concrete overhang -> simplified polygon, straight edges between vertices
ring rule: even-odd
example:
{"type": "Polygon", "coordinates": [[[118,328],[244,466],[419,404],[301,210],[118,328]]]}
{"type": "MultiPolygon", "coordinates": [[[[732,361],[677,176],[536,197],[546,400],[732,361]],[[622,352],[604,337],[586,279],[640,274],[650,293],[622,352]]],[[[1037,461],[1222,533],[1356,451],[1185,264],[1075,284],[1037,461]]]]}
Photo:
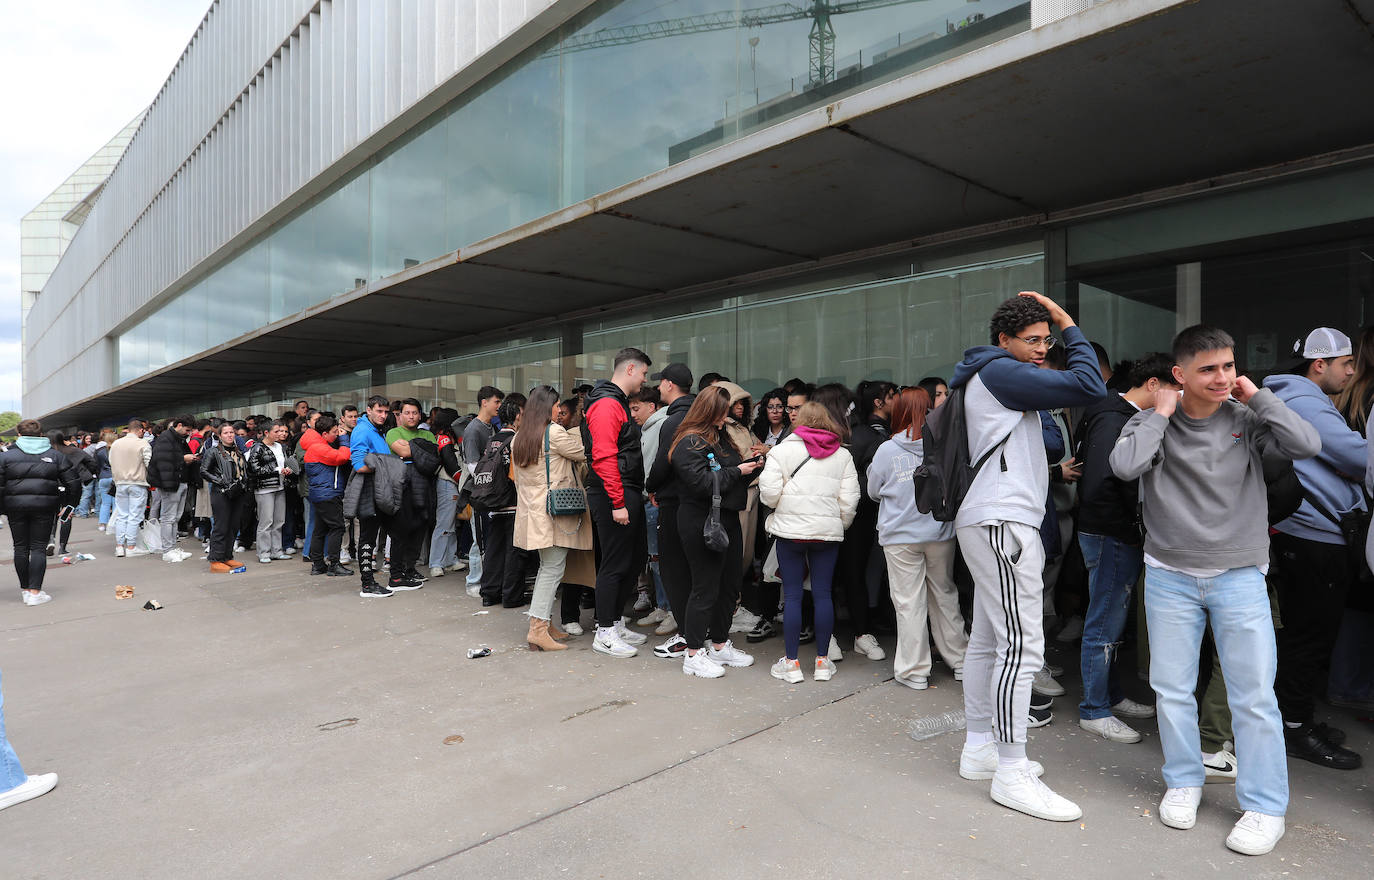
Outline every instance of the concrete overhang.
{"type": "Polygon", "coordinates": [[[803,269],[842,254],[997,223],[1037,225],[1061,211],[1374,143],[1374,117],[1361,102],[1374,88],[1374,0],[1261,0],[1245,3],[1113,0],[1042,28],[1022,33],[818,108],[551,215],[343,295],[211,350],[48,416],[53,423],[92,423],[105,416],[144,409],[162,411],[174,401],[334,372],[437,343],[454,345],[577,313],[614,308],[769,270],[803,269]]]}

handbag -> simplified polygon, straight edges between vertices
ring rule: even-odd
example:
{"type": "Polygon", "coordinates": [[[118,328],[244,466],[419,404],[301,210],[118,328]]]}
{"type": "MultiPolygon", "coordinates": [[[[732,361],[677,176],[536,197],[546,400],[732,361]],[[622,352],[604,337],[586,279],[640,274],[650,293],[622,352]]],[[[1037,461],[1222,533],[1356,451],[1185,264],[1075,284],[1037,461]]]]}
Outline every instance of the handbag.
{"type": "Polygon", "coordinates": [[[703,527],[703,537],[706,547],[715,552],[725,552],[729,547],[729,539],[721,523],[721,497],[719,485],[719,471],[712,471],[712,478],[713,490],[711,511],[703,527]]]}
{"type": "Polygon", "coordinates": [[[547,492],[546,505],[546,512],[553,517],[576,515],[585,512],[587,508],[586,489],[579,487],[552,488],[549,455],[550,457],[550,428],[546,427],[544,441],[547,492]]]}

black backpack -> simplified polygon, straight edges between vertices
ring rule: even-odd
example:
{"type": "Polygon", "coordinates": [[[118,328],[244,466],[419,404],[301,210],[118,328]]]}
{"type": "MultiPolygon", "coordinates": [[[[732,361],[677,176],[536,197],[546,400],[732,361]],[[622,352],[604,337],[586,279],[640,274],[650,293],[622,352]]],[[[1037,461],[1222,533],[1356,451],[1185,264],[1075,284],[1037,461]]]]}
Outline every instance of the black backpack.
{"type": "Polygon", "coordinates": [[[472,505],[488,510],[499,510],[516,505],[516,489],[510,473],[509,439],[499,439],[499,434],[488,445],[475,465],[472,476],[468,483],[468,492],[472,505]]]}
{"type": "Polygon", "coordinates": [[[919,512],[932,515],[939,522],[952,522],[974,479],[991,456],[1006,442],[1006,438],[994,446],[976,463],[970,462],[966,416],[964,409],[965,385],[951,391],[945,403],[937,409],[930,410],[922,430],[923,462],[913,473],[913,484],[916,504],[919,512]]]}

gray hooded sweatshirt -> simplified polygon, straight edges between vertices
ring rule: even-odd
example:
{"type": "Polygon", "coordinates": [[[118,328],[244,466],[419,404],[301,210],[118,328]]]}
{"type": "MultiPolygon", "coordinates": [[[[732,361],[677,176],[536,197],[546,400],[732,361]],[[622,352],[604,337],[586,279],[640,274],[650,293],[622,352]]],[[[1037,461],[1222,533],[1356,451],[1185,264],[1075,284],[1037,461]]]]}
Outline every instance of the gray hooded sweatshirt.
{"type": "Polygon", "coordinates": [[[1322,450],[1319,433],[1267,389],[1260,389],[1246,405],[1229,398],[1210,418],[1192,419],[1179,407],[1168,419],[1152,409],[1140,412],[1126,424],[1110,455],[1111,468],[1121,480],[1139,479],[1146,534],[1144,552],[1169,568],[1200,570],[1231,569],[1269,564],[1269,542],[1266,493],[1261,458],[1267,451],[1295,459],[1309,459],[1322,450]]]}

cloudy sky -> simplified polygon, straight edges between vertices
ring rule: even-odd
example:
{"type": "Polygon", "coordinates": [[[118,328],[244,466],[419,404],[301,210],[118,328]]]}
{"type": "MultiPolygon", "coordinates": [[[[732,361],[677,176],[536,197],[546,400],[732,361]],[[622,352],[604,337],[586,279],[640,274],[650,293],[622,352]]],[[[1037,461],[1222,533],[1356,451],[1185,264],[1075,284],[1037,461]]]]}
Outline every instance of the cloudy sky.
{"type": "Polygon", "coordinates": [[[21,387],[19,223],[20,219],[144,108],[155,96],[210,5],[210,0],[63,0],[59,2],[0,0],[0,114],[0,410],[20,410],[21,387]]]}

